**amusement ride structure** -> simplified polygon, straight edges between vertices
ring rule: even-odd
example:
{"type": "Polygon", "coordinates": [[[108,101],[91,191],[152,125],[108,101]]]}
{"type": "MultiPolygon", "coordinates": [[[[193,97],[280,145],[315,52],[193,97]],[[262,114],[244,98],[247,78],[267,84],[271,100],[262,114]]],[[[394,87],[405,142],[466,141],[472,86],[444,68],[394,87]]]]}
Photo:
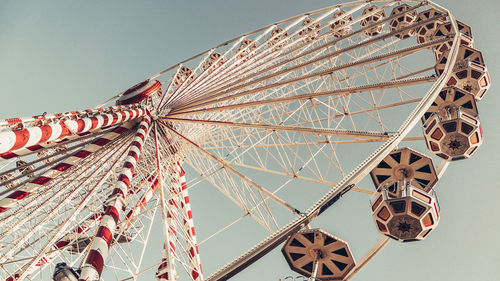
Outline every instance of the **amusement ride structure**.
{"type": "Polygon", "coordinates": [[[155,277],[159,280],[228,280],[274,249],[281,248],[285,260],[292,270],[313,280],[349,280],[391,240],[407,242],[425,239],[439,223],[440,211],[435,188],[449,163],[471,157],[482,143],[482,132],[477,103],[482,99],[490,86],[489,74],[480,51],[475,49],[471,28],[466,24],[456,20],[448,10],[430,1],[358,1],[325,8],[283,20],[228,41],[158,73],[91,109],[0,120],[0,280],[143,280],[155,277]],[[309,224],[349,192],[359,192],[367,195],[366,209],[372,213],[375,228],[383,235],[363,257],[355,259],[346,241],[322,229],[311,228],[309,224]],[[204,260],[215,262],[217,254],[200,252],[198,244],[216,242],[227,248],[220,234],[257,242],[214,272],[202,271],[204,260]],[[203,186],[208,211],[215,219],[211,230],[198,230],[197,213],[191,211],[191,197],[203,186]],[[416,151],[411,145],[417,142],[425,143],[429,151],[416,151]],[[359,185],[364,178],[372,178],[374,188],[359,185]],[[202,241],[197,240],[196,231],[212,232],[202,241]],[[151,263],[150,252],[159,257],[151,263]],[[244,231],[233,230],[242,223],[244,231]]]}

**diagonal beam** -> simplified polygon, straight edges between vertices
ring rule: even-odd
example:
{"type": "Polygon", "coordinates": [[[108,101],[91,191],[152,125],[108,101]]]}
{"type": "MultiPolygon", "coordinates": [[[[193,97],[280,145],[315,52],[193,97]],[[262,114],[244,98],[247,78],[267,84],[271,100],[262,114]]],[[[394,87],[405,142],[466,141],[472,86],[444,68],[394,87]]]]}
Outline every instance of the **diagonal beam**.
{"type": "Polygon", "coordinates": [[[239,127],[247,128],[262,129],[272,131],[288,131],[301,133],[306,134],[313,134],[331,136],[347,137],[365,139],[387,140],[390,136],[386,133],[382,133],[362,131],[339,130],[335,130],[319,128],[314,128],[298,127],[282,125],[260,124],[223,121],[206,120],[196,119],[172,118],[167,117],[162,119],[167,121],[178,122],[194,123],[201,124],[222,126],[239,127]]]}
{"type": "Polygon", "coordinates": [[[346,281],[350,280],[353,276],[357,273],[375,256],[387,245],[391,238],[384,236],[377,241],[371,249],[367,252],[353,269],[343,280],[346,281]]]}
{"type": "Polygon", "coordinates": [[[303,94],[285,97],[249,102],[228,105],[187,111],[184,111],[168,114],[167,117],[176,117],[186,115],[218,111],[231,110],[241,108],[256,106],[262,106],[264,105],[303,100],[307,100],[315,98],[342,95],[349,95],[357,93],[392,88],[397,88],[403,86],[417,85],[424,83],[434,82],[438,79],[433,76],[420,77],[422,78],[396,80],[388,82],[383,82],[370,85],[366,85],[341,89],[330,91],[326,91],[314,93],[303,94]]]}
{"type": "Polygon", "coordinates": [[[258,191],[263,193],[277,203],[290,211],[295,214],[299,215],[301,212],[286,202],[282,199],[278,197],[271,192],[259,185],[244,175],[239,172],[234,168],[226,163],[227,162],[210,153],[206,150],[186,137],[170,127],[166,124],[161,121],[159,122],[168,129],[202,152],[210,158],[217,162],[225,168],[229,170],[258,191]]]}

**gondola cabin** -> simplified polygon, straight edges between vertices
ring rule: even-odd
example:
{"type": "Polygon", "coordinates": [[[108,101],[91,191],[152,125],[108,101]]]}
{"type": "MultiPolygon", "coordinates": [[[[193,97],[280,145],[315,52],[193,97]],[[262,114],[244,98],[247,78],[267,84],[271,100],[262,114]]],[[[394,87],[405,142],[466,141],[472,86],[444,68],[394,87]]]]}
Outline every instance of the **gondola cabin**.
{"type": "Polygon", "coordinates": [[[430,116],[423,126],[424,136],[428,149],[433,153],[442,158],[449,161],[469,158],[477,149],[482,143],[483,139],[480,121],[479,118],[474,116],[459,109],[452,108],[443,110],[430,116]]]}
{"type": "Polygon", "coordinates": [[[396,184],[400,185],[399,189],[403,190],[401,196],[397,197],[390,196],[386,189],[382,188],[371,201],[371,210],[377,229],[380,233],[400,242],[405,242],[416,241],[425,239],[432,230],[438,225],[439,219],[439,206],[434,192],[428,193],[412,186],[409,181],[400,181],[396,184]]]}

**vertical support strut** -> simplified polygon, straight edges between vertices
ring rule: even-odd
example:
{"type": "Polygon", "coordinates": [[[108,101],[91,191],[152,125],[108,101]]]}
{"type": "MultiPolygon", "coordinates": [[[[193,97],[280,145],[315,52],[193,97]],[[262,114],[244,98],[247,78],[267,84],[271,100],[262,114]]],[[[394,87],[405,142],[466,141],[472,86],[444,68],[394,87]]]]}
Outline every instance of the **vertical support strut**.
{"type": "Polygon", "coordinates": [[[82,272],[79,280],[84,281],[95,281],[99,280],[104,266],[104,262],[108,255],[109,248],[111,244],[117,224],[117,222],[124,207],[124,199],[127,194],[130,183],[133,177],[133,173],[147,136],[148,130],[152,119],[147,114],[140,123],[138,129],[129,149],[128,155],[125,159],[121,172],[116,183],[113,191],[106,201],[104,205],[105,212],[101,220],[96,236],[90,246],[90,251],[82,268],[82,272]]]}
{"type": "MultiPolygon", "coordinates": [[[[156,276],[159,281],[167,281],[176,280],[178,276],[175,270],[174,264],[175,248],[174,238],[176,235],[176,228],[173,221],[176,217],[174,210],[178,209],[172,196],[169,196],[169,207],[166,207],[165,202],[165,195],[163,183],[162,169],[161,164],[158,143],[158,132],[156,123],[154,127],[155,141],[155,150],[158,178],[160,185],[160,197],[164,240],[162,258],[162,262],[159,267],[156,276]]],[[[176,188],[176,183],[172,180],[174,192],[176,188]]]]}
{"type": "Polygon", "coordinates": [[[185,217],[184,222],[184,226],[188,239],[188,245],[189,249],[188,253],[190,261],[191,269],[191,276],[194,281],[203,280],[201,268],[201,264],[197,242],[195,232],[194,225],[187,186],[184,170],[179,162],[177,162],[177,170],[179,175],[181,187],[181,204],[183,213],[185,217]]]}

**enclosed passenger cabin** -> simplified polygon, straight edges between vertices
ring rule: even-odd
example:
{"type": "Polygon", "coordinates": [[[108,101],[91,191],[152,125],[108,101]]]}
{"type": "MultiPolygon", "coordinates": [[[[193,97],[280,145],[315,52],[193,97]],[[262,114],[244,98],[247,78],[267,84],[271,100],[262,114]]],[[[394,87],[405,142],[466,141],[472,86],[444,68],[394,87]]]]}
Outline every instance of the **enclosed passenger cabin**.
{"type": "Polygon", "coordinates": [[[346,15],[346,12],[342,10],[337,11],[339,12],[334,13],[333,18],[333,22],[330,26],[330,29],[333,36],[339,38],[345,36],[349,34],[351,30],[351,26],[350,23],[351,23],[353,19],[352,14],[350,14],[346,15]]]}
{"type": "MultiPolygon", "coordinates": [[[[360,21],[360,24],[361,28],[371,25],[377,22],[382,21],[385,17],[385,11],[382,9],[378,10],[379,8],[378,6],[374,5],[367,8],[362,12],[363,16],[368,15],[360,21]]],[[[367,29],[363,32],[368,36],[373,36],[377,35],[381,33],[385,23],[381,23],[381,24],[376,26],[372,28],[367,29]]]]}
{"type": "Polygon", "coordinates": [[[272,30],[270,36],[268,40],[268,45],[269,47],[274,49],[275,50],[282,48],[286,43],[286,38],[288,37],[288,33],[281,28],[280,27],[276,27],[276,28],[272,30]]]}
{"type": "Polygon", "coordinates": [[[302,28],[299,32],[299,36],[303,38],[303,42],[308,42],[314,40],[320,34],[321,30],[321,26],[319,22],[315,21],[311,18],[307,17],[302,23],[302,28]]]}
{"type": "Polygon", "coordinates": [[[355,261],[349,248],[348,243],[333,235],[321,229],[309,229],[293,234],[285,243],[282,252],[287,262],[292,270],[307,277],[311,277],[316,272],[315,278],[322,280],[343,280],[347,275],[355,266],[355,261]]]}
{"type": "Polygon", "coordinates": [[[428,148],[431,152],[448,161],[464,159],[470,157],[482,143],[483,137],[479,118],[465,112],[458,108],[446,108],[430,116],[425,123],[423,127],[425,140],[428,148]]]}
{"type": "MultiPolygon", "coordinates": [[[[470,93],[475,96],[476,100],[480,100],[484,95],[491,85],[489,74],[484,62],[481,52],[475,49],[465,46],[459,46],[458,55],[450,77],[447,83],[448,86],[454,86],[470,93]]],[[[441,75],[444,71],[445,66],[450,50],[446,50],[437,63],[435,69],[437,75],[441,75]]]]}
{"type": "Polygon", "coordinates": [[[428,193],[412,186],[411,182],[405,181],[397,181],[398,189],[403,190],[401,196],[395,197],[390,196],[385,187],[381,187],[381,192],[377,193],[371,200],[371,212],[378,231],[382,234],[401,242],[406,242],[422,240],[438,225],[439,219],[439,208],[436,196],[434,192],[428,193]]]}
{"type": "Polygon", "coordinates": [[[431,115],[441,112],[447,112],[447,110],[460,108],[460,110],[469,114],[476,117],[479,114],[474,96],[468,92],[464,90],[454,87],[447,87],[443,88],[435,100],[425,113],[422,118],[422,124],[424,124],[431,115]]]}
{"type": "Polygon", "coordinates": [[[205,70],[203,71],[208,71],[210,72],[221,66],[225,63],[225,61],[223,57],[220,53],[216,52],[212,52],[203,64],[202,67],[205,70]]]}
{"type": "Polygon", "coordinates": [[[431,158],[428,157],[421,153],[409,148],[401,148],[393,151],[382,160],[370,173],[373,182],[379,193],[381,188],[385,188],[389,196],[394,197],[399,197],[402,193],[401,185],[397,184],[400,181],[404,181],[408,182],[414,187],[426,192],[429,192],[437,182],[438,178],[431,158]]]}
{"type": "MultiPolygon", "coordinates": [[[[417,28],[416,31],[416,38],[418,43],[421,44],[431,41],[434,37],[434,35],[439,26],[444,23],[443,18],[437,18],[424,25],[417,28]]],[[[432,8],[421,12],[417,15],[416,21],[419,22],[440,16],[443,14],[436,9],[432,8]]]]}
{"type": "MultiPolygon", "coordinates": [[[[416,21],[417,16],[415,10],[406,12],[402,15],[395,18],[390,21],[389,26],[390,30],[393,31],[404,28],[411,25],[416,21]]],[[[410,9],[411,7],[407,4],[401,4],[393,9],[390,16],[394,16],[410,9]]],[[[394,35],[397,38],[401,39],[405,39],[410,37],[414,35],[415,31],[414,29],[410,29],[403,31],[394,35]]]]}
{"type": "Polygon", "coordinates": [[[193,81],[195,79],[192,77],[192,73],[193,73],[191,69],[185,66],[180,66],[176,74],[174,74],[173,81],[173,85],[177,87],[178,88],[183,84],[186,82],[189,83],[193,81]]]}
{"type": "Polygon", "coordinates": [[[116,102],[117,105],[124,105],[129,104],[138,103],[146,99],[156,93],[161,91],[161,83],[156,80],[146,80],[140,83],[139,83],[125,91],[119,98],[116,102]]]}
{"type": "MultiPolygon", "coordinates": [[[[470,26],[469,26],[458,21],[457,20],[457,24],[459,29],[459,44],[463,46],[474,48],[474,41],[472,35],[470,26]]],[[[452,24],[449,22],[445,22],[439,26],[432,38],[437,39],[441,37],[450,36],[453,32],[452,24]]],[[[451,48],[453,41],[453,37],[451,37],[449,41],[442,43],[434,48],[434,53],[437,62],[441,58],[442,54],[451,48]]]]}

